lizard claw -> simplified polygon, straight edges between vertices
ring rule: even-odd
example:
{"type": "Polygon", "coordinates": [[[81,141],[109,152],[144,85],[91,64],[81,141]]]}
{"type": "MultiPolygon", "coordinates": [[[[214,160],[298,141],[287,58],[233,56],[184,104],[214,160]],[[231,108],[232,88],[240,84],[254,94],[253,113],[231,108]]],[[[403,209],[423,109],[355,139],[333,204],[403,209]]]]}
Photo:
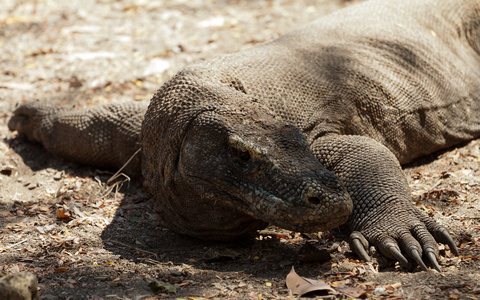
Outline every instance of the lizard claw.
{"type": "Polygon", "coordinates": [[[366,261],[370,261],[370,257],[367,252],[368,246],[368,242],[365,238],[360,232],[356,231],[355,231],[350,234],[349,239],[349,243],[351,248],[362,260],[366,261]]]}
{"type": "Polygon", "coordinates": [[[442,243],[447,244],[455,256],[459,256],[459,252],[457,247],[453,239],[446,228],[442,227],[441,228],[434,232],[434,235],[437,240],[442,243]]]}
{"type": "Polygon", "coordinates": [[[397,245],[391,244],[388,248],[389,253],[397,260],[399,261],[401,265],[402,265],[408,269],[411,269],[411,265],[405,257],[401,252],[398,247],[397,245]]]}
{"type": "Polygon", "coordinates": [[[365,257],[367,255],[364,249],[368,245],[368,241],[378,248],[382,254],[391,259],[399,261],[402,266],[411,269],[413,263],[419,266],[424,271],[428,271],[427,264],[441,273],[441,268],[437,260],[438,254],[438,247],[437,242],[447,244],[455,255],[458,255],[458,250],[453,239],[446,228],[427,218],[419,212],[413,211],[414,217],[401,216],[398,220],[387,219],[361,231],[354,231],[350,237],[350,243],[352,250],[356,252],[361,259],[368,261],[365,257]],[[425,261],[422,260],[422,254],[424,254],[425,261]],[[368,240],[362,243],[362,239],[368,240]],[[403,253],[400,249],[404,250],[403,253]]]}
{"type": "Polygon", "coordinates": [[[442,272],[441,269],[440,265],[438,263],[437,258],[434,252],[432,251],[428,251],[427,250],[426,255],[428,259],[432,265],[438,272],[442,272]]]}
{"type": "Polygon", "coordinates": [[[425,264],[422,260],[420,253],[417,248],[413,247],[410,250],[410,255],[415,262],[420,266],[423,271],[428,271],[428,269],[425,264]]]}

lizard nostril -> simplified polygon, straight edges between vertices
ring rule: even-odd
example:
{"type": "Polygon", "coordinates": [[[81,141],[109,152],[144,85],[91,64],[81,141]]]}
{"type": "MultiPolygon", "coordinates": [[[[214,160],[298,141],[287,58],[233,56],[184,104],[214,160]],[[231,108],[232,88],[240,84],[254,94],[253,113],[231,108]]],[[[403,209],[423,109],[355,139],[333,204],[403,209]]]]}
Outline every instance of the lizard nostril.
{"type": "Polygon", "coordinates": [[[320,198],[312,196],[313,197],[308,197],[307,199],[308,203],[315,205],[319,205],[321,201],[320,198]]]}

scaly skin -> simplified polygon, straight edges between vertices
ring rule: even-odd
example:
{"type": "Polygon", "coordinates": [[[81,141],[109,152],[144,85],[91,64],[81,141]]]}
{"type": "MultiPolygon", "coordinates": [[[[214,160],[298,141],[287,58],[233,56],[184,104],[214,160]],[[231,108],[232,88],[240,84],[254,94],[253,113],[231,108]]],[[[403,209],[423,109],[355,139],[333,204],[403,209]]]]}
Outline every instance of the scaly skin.
{"type": "MultiPolygon", "coordinates": [[[[448,231],[410,205],[410,192],[400,164],[480,135],[480,1],[428,0],[379,1],[373,0],[335,13],[269,43],[229,55],[187,66],[159,89],[145,112],[145,106],[111,105],[78,112],[49,108],[41,104],[27,104],[17,109],[9,124],[10,128],[44,144],[52,152],[85,163],[106,160],[112,149],[125,147],[125,140],[115,138],[119,133],[129,137],[129,148],[124,157],[111,162],[107,167],[119,167],[142,144],[141,168],[146,186],[156,199],[165,226],[177,232],[205,239],[226,240],[240,238],[271,223],[287,229],[309,232],[334,228],[347,220],[352,231],[350,242],[352,249],[363,259],[368,260],[368,245],[373,244],[386,256],[407,265],[412,261],[426,269],[422,255],[439,271],[437,242],[447,243],[454,253],[459,254],[448,231]],[[72,148],[86,132],[98,151],[72,148]],[[56,137],[65,126],[69,127],[68,135],[56,137]]],[[[136,160],[131,168],[138,170],[140,162],[136,160]]]]}

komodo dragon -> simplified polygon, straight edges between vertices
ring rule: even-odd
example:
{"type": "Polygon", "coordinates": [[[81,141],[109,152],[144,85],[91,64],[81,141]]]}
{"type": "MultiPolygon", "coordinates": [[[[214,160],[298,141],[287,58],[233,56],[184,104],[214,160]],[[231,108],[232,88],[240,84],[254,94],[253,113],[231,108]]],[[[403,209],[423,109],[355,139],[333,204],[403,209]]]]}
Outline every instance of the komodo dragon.
{"type": "Polygon", "coordinates": [[[135,103],[112,104],[81,110],[68,110],[35,102],[21,104],[9,122],[9,128],[43,144],[45,148],[58,156],[99,167],[120,168],[141,146],[142,152],[129,165],[129,173],[142,173],[147,188],[157,200],[165,226],[178,233],[211,240],[230,240],[243,237],[271,223],[287,229],[309,232],[331,229],[347,221],[351,229],[350,246],[363,259],[368,261],[368,244],[376,245],[383,255],[407,265],[413,261],[425,270],[424,260],[439,271],[437,241],[448,244],[453,253],[458,254],[454,241],[446,229],[412,206],[408,184],[400,165],[419,157],[480,136],[480,0],[373,0],[341,10],[275,40],[240,52],[189,65],[180,71],[157,91],[149,104],[135,103]]]}

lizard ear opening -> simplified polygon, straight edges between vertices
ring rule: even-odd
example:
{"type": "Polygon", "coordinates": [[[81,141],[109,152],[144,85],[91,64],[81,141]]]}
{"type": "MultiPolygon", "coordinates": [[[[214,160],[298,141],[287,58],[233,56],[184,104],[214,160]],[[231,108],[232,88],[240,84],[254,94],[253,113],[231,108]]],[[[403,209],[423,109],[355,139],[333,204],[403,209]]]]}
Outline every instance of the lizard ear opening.
{"type": "Polygon", "coordinates": [[[246,90],[241,81],[237,79],[234,79],[230,82],[229,86],[230,86],[236,89],[236,90],[245,94],[247,94],[246,90]]]}
{"type": "Polygon", "coordinates": [[[221,82],[235,89],[236,90],[245,94],[247,94],[246,90],[242,82],[237,78],[228,78],[228,76],[226,80],[222,80],[221,82]]]}

